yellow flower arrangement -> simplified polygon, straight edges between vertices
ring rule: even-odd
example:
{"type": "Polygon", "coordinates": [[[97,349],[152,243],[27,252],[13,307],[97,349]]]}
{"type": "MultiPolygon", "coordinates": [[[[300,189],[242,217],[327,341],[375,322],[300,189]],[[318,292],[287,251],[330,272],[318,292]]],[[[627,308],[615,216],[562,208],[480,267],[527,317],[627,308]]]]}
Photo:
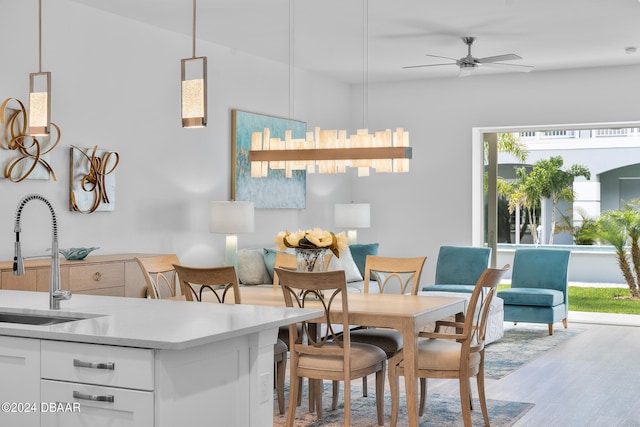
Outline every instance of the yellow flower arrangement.
{"type": "Polygon", "coordinates": [[[348,245],[348,239],[344,231],[337,234],[332,232],[323,230],[319,228],[315,228],[306,231],[300,230],[292,233],[288,231],[282,231],[278,233],[273,242],[278,246],[279,250],[286,250],[286,248],[315,249],[329,249],[335,256],[340,257],[340,252],[345,250],[348,245]]]}

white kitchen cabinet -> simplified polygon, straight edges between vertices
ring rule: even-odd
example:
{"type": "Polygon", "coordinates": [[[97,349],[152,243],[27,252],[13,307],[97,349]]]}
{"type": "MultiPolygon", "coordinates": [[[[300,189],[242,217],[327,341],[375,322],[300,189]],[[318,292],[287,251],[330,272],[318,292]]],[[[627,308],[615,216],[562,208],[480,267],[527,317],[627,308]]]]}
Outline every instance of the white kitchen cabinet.
{"type": "Polygon", "coordinates": [[[35,339],[0,336],[0,379],[3,385],[0,389],[0,403],[2,407],[0,414],[0,426],[25,427],[39,427],[40,413],[40,340],[35,339]]]}
{"type": "Polygon", "coordinates": [[[43,427],[105,426],[114,427],[154,427],[154,350],[146,349],[43,340],[41,347],[41,400],[44,404],[41,417],[43,427]]]}

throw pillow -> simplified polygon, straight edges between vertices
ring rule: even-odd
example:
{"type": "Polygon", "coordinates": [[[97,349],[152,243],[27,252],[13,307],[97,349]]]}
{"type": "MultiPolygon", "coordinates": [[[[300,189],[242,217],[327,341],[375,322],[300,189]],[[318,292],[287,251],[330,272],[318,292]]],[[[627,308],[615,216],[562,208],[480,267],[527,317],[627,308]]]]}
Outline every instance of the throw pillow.
{"type": "Polygon", "coordinates": [[[240,249],[238,252],[238,276],[240,283],[248,285],[264,284],[272,282],[265,265],[264,257],[261,249],[240,249]]]}
{"type": "MultiPolygon", "coordinates": [[[[352,257],[362,277],[364,277],[366,258],[367,255],[378,255],[378,251],[379,243],[373,243],[371,244],[355,244],[349,245],[352,257]]],[[[372,278],[374,280],[376,279],[372,278]]]]}
{"type": "Polygon", "coordinates": [[[270,277],[270,281],[273,282],[273,278],[275,262],[276,255],[279,251],[275,249],[265,248],[263,250],[263,257],[265,266],[270,277]]]}
{"type": "Polygon", "coordinates": [[[335,270],[345,270],[346,281],[349,282],[362,281],[363,277],[353,259],[352,254],[348,246],[347,249],[340,254],[340,258],[332,256],[329,262],[328,270],[332,271],[335,270]]]}

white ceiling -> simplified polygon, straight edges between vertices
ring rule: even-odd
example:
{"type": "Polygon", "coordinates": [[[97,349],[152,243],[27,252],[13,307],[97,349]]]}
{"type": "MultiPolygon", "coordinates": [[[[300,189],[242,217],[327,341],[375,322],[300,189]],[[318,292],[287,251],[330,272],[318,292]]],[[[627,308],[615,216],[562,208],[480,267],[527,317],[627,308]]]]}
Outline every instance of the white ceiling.
{"type": "MultiPolygon", "coordinates": [[[[367,15],[364,0],[296,0],[291,9],[289,0],[200,0],[197,5],[197,38],[287,64],[292,57],[296,67],[312,70],[342,81],[355,83],[362,82],[366,71],[370,82],[406,80],[448,76],[457,77],[458,69],[454,65],[403,70],[403,66],[448,62],[424,56],[428,54],[457,58],[466,56],[466,47],[459,38],[463,36],[477,36],[472,52],[476,58],[515,52],[524,59],[512,63],[535,66],[534,72],[546,70],[640,64],[640,2],[636,0],[369,0],[367,15]],[[624,49],[631,46],[638,46],[638,52],[629,55],[624,49]],[[364,15],[368,16],[368,38],[363,28],[364,15]],[[293,33],[293,52],[288,48],[293,33]],[[368,43],[368,61],[363,51],[368,43]],[[288,18],[293,8],[293,19],[288,18]],[[290,22],[294,23],[291,33],[290,22]]],[[[85,5],[190,36],[192,31],[192,0],[71,0],[85,5]]],[[[483,67],[478,73],[501,73],[507,70],[483,67]]]]}

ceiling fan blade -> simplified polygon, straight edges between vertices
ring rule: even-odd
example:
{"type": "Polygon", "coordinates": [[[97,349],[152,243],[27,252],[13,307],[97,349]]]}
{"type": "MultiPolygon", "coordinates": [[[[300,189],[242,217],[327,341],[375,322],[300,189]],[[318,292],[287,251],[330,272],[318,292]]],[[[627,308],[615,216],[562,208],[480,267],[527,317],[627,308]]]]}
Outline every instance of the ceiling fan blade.
{"type": "Polygon", "coordinates": [[[428,54],[425,54],[425,56],[436,58],[447,59],[454,61],[457,61],[457,59],[455,58],[440,56],[428,54]]]}
{"type": "Polygon", "coordinates": [[[430,67],[448,65],[456,65],[456,63],[454,62],[452,63],[448,63],[434,64],[418,65],[410,66],[406,66],[402,67],[403,69],[414,68],[430,67]]]}
{"type": "Polygon", "coordinates": [[[487,63],[492,63],[504,61],[514,60],[518,60],[522,59],[521,57],[515,54],[506,54],[502,55],[494,56],[482,58],[478,58],[476,62],[484,64],[487,63]]]}
{"type": "Polygon", "coordinates": [[[535,68],[532,66],[516,64],[496,63],[486,63],[482,65],[493,68],[509,69],[508,70],[520,72],[529,72],[533,70],[535,68]]]}

